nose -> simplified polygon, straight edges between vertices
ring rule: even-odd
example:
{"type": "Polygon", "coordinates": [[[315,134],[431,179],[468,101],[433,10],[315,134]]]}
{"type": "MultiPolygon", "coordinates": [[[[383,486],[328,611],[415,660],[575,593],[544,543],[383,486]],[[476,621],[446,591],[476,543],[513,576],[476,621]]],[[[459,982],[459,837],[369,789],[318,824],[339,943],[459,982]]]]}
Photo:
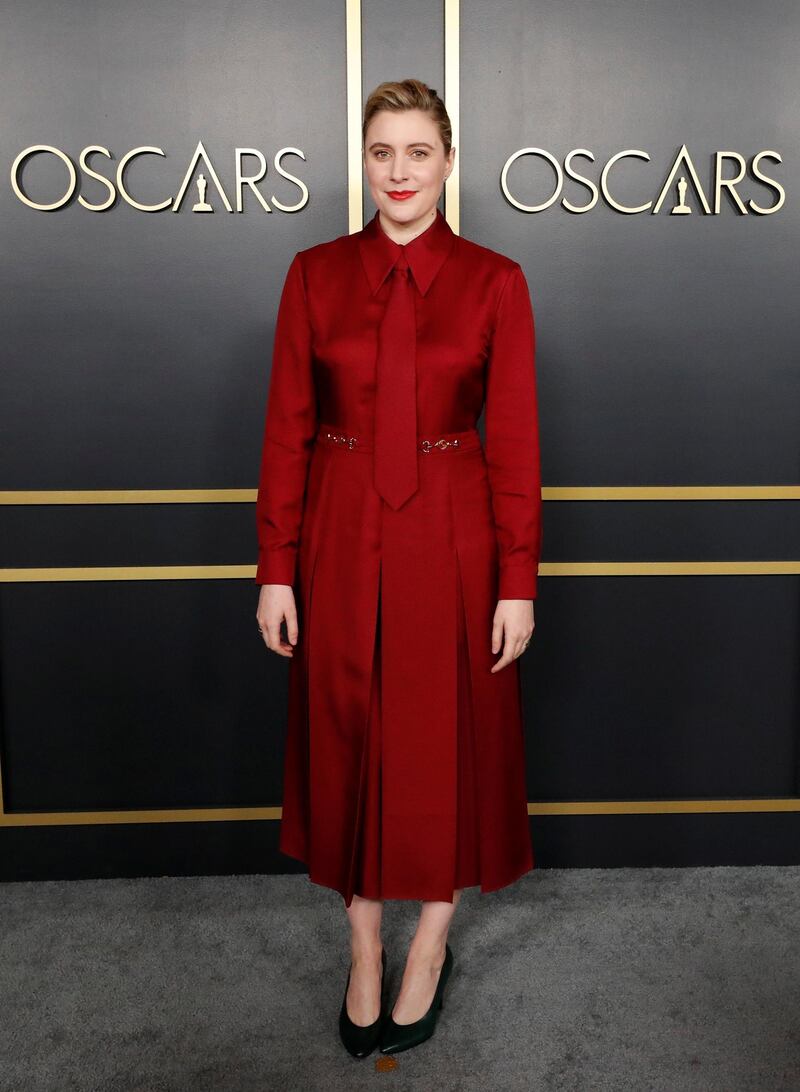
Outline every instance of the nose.
{"type": "Polygon", "coordinates": [[[406,172],[405,163],[401,156],[394,161],[390,177],[393,182],[401,182],[406,180],[408,176],[406,172]]]}

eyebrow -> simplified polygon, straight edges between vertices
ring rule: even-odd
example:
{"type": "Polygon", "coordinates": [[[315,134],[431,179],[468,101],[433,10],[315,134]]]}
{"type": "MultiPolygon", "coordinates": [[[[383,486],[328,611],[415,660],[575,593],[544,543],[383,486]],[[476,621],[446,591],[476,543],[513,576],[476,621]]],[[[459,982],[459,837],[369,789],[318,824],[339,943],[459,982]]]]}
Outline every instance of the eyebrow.
{"type": "MultiPolygon", "coordinates": [[[[407,145],[406,148],[419,147],[425,147],[433,150],[433,145],[426,142],[414,142],[407,145]]],[[[390,147],[392,146],[384,142],[373,142],[369,147],[369,151],[377,147],[390,147]]]]}

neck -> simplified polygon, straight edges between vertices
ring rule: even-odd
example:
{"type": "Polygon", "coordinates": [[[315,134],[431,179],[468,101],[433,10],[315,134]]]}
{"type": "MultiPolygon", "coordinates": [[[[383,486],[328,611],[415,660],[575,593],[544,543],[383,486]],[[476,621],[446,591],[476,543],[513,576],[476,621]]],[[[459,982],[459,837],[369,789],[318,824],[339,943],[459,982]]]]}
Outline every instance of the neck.
{"type": "Polygon", "coordinates": [[[399,245],[404,245],[409,243],[432,225],[437,215],[437,209],[435,205],[433,208],[417,219],[409,223],[398,223],[385,216],[382,210],[378,211],[379,224],[386,235],[399,245]]]}

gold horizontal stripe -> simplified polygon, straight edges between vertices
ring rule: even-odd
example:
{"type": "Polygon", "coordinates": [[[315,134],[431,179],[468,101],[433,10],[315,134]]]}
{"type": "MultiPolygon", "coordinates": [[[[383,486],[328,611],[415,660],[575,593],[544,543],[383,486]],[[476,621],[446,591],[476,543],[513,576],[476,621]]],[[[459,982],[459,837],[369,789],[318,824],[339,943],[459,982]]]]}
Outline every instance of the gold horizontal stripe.
{"type": "MultiPolygon", "coordinates": [[[[271,821],[281,819],[282,807],[156,809],[105,811],[79,811],[11,813],[0,814],[0,827],[8,827],[174,823],[183,822],[271,821]]],[[[528,802],[528,815],[676,814],[800,812],[800,797],[790,798],[651,800],[543,802],[528,802]]]]}
{"type": "Polygon", "coordinates": [[[800,560],[760,560],[756,561],[738,560],[734,561],[710,560],[706,561],[657,561],[542,563],[539,567],[540,575],[547,576],[677,576],[699,575],[708,576],[753,575],[800,575],[800,560]]]}
{"type": "Polygon", "coordinates": [[[251,503],[256,501],[257,492],[254,488],[235,489],[138,489],[102,490],[36,490],[18,491],[12,490],[0,491],[0,505],[33,505],[37,504],[60,505],[144,504],[205,503],[251,503]]]}
{"type": "Polygon", "coordinates": [[[20,568],[0,569],[0,583],[81,581],[188,580],[223,579],[255,579],[256,565],[221,565],[140,566],[51,568],[20,568]]]}
{"type": "Polygon", "coordinates": [[[529,815],[591,815],[614,814],[665,814],[781,812],[800,812],[800,796],[785,798],[751,798],[689,799],[600,801],[542,802],[528,802],[529,815]]]}
{"type": "Polygon", "coordinates": [[[184,822],[192,823],[230,821],[276,820],[281,817],[282,807],[212,808],[161,809],[134,809],[114,811],[82,811],[0,813],[0,827],[25,826],[109,825],[113,824],[184,822]]]}
{"type": "MultiPolygon", "coordinates": [[[[800,485],[720,485],[696,486],[674,485],[670,486],[599,486],[543,487],[541,493],[544,501],[659,501],[682,500],[800,500],[800,485]]],[[[258,491],[253,488],[208,489],[128,489],[104,490],[0,490],[0,505],[63,505],[215,503],[255,503],[258,491]]]]}
{"type": "MultiPolygon", "coordinates": [[[[539,564],[539,574],[543,577],[618,576],[673,576],[800,575],[800,560],[720,561],[706,561],[552,562],[539,564]]],[[[0,583],[92,581],[244,579],[255,580],[255,565],[219,565],[63,567],[43,568],[0,568],[0,583]]]]}
{"type": "Polygon", "coordinates": [[[542,499],[554,501],[656,501],[689,500],[709,501],[714,500],[800,500],[800,485],[722,485],[696,486],[675,485],[671,486],[602,486],[542,487],[542,499]]]}

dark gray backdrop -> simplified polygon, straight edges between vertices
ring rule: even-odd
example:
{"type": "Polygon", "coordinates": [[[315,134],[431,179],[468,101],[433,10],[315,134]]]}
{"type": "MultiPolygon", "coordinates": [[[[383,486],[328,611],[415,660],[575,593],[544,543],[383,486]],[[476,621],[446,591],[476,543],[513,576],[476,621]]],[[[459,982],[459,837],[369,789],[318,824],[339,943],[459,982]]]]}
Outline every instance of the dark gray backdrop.
{"type": "MultiPolygon", "coordinates": [[[[114,3],[4,7],[0,77],[6,120],[2,133],[2,489],[255,488],[278,292],[295,250],[347,231],[345,4],[125,5],[114,3]],[[179,212],[143,213],[122,202],[95,214],[76,202],[49,214],[22,205],[9,186],[11,163],[30,144],[54,144],[74,161],[87,144],[105,145],[114,159],[93,156],[92,168],[110,176],[129,148],[152,144],[167,153],[134,160],[125,179],[139,201],[150,203],[175,194],[200,139],[233,202],[235,147],[259,148],[270,166],[260,192],[294,205],[300,191],[273,171],[272,158],[284,146],[302,149],[282,161],[311,191],[303,211],[265,213],[247,191],[244,214],[226,213],[209,179],[214,215],[193,215],[194,179],[179,212]]],[[[800,415],[797,357],[798,117],[795,52],[800,10],[790,3],[591,2],[467,2],[461,4],[460,231],[522,262],[536,314],[544,485],[783,485],[797,482],[800,415]],[[580,216],[555,205],[531,216],[508,205],[498,185],[502,164],[520,147],[544,147],[561,162],[572,148],[589,148],[596,157],[574,165],[596,182],[607,159],[624,148],[643,148],[652,158],[625,160],[610,183],[625,204],[655,201],[684,142],[710,195],[715,151],[778,151],[784,161],[761,164],[788,192],[777,214],[741,216],[724,195],[720,215],[704,215],[690,186],[691,216],[670,216],[674,185],[659,214],[623,215],[602,201],[580,216]]],[[[280,805],[287,666],[256,640],[252,579],[4,583],[0,587],[0,742],[6,813],[280,805]]],[[[542,578],[535,642],[523,665],[530,801],[788,797],[798,794],[798,599],[797,576],[549,576],[542,578]]],[[[252,504],[126,505],[8,505],[1,508],[0,568],[255,564],[252,504]]],[[[544,562],[800,559],[796,501],[568,502],[545,503],[544,562]]],[[[276,821],[3,826],[0,830],[0,875],[4,878],[287,869],[292,865],[276,853],[276,821]]],[[[798,813],[669,815],[531,816],[538,864],[585,864],[798,861],[798,813]]],[[[436,5],[363,3],[363,94],[384,79],[416,75],[443,91],[443,12],[436,5]]],[[[22,173],[27,194],[45,203],[64,191],[64,165],[38,155],[22,173]]],[[[523,159],[509,174],[516,195],[534,205],[550,192],[553,171],[541,160],[523,159]]],[[[748,173],[738,192],[764,206],[776,196],[748,173]]],[[[98,182],[82,177],[79,191],[92,203],[107,196],[98,182]]],[[[566,178],[562,195],[582,206],[588,191],[566,178]]]]}

